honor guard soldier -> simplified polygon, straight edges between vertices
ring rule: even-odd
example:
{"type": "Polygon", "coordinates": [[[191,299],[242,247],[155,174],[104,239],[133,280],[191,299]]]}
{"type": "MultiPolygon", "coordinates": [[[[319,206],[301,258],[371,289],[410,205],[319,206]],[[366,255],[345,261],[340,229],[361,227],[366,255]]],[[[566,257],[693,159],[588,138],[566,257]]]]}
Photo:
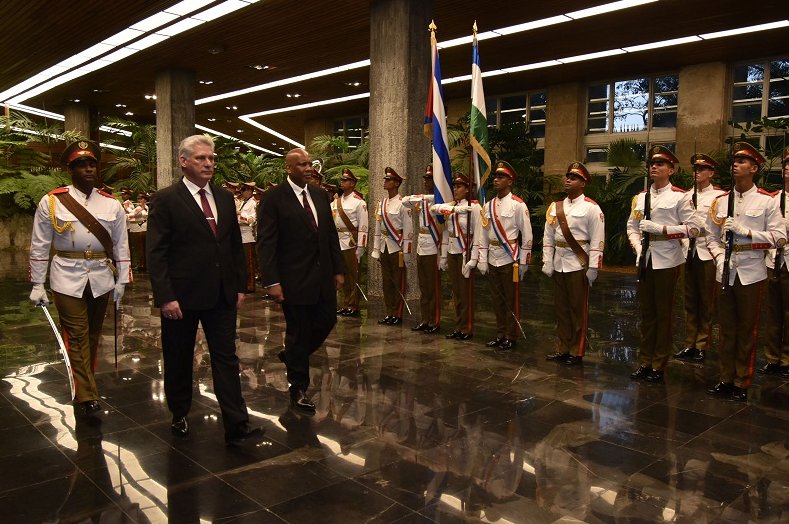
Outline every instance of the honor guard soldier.
{"type": "Polygon", "coordinates": [[[581,162],[573,162],[568,168],[563,185],[568,196],[551,204],[546,214],[543,244],[543,273],[552,279],[554,284],[554,298],[559,350],[545,359],[570,366],[582,364],[585,351],[588,301],[590,288],[597,277],[598,271],[602,264],[605,234],[604,225],[604,215],[597,203],[584,195],[584,190],[591,177],[586,167],[581,162]]]}
{"type": "Polygon", "coordinates": [[[255,278],[257,265],[256,256],[256,244],[255,233],[257,221],[257,201],[253,198],[256,187],[256,182],[244,182],[240,184],[240,204],[238,207],[237,216],[244,250],[247,269],[247,279],[245,291],[247,294],[255,292],[255,278]]]}
{"type": "Polygon", "coordinates": [[[327,198],[330,204],[333,202],[336,194],[336,187],[322,183],[324,178],[322,174],[323,165],[320,159],[316,159],[312,161],[312,172],[307,182],[326,191],[327,198]]]}
{"type": "Polygon", "coordinates": [[[145,192],[139,192],[137,199],[138,201],[131,211],[126,214],[130,247],[133,263],[133,269],[141,271],[146,271],[146,264],[145,241],[147,228],[149,195],[145,192]]]}
{"type": "Polygon", "coordinates": [[[719,383],[707,392],[714,396],[737,401],[747,401],[747,390],[752,383],[754,359],[758,333],[758,323],[767,275],[765,251],[778,247],[782,248],[786,242],[786,227],[780,213],[779,202],[772,194],[756,186],[753,181],[766,159],[748,142],[737,142],[732,147],[732,173],[734,181],[733,193],[729,192],[716,198],[709,210],[707,243],[717,265],[716,279],[724,289],[719,295],[718,314],[720,325],[719,353],[720,373],[719,383]],[[732,245],[728,246],[722,237],[731,231],[732,245]],[[728,262],[728,282],[723,281],[724,265],[728,262]],[[733,213],[729,216],[729,198],[733,199],[733,213]]]}
{"type": "Polygon", "coordinates": [[[445,216],[445,225],[443,229],[439,263],[439,269],[448,272],[455,315],[454,330],[445,337],[449,339],[467,340],[472,338],[474,329],[473,294],[473,276],[470,266],[467,270],[464,265],[471,260],[479,260],[479,242],[482,212],[479,202],[470,199],[470,181],[465,175],[457,173],[453,181],[453,202],[432,206],[431,212],[445,216]]]}
{"type": "Polygon", "coordinates": [[[440,278],[438,272],[438,253],[441,240],[441,233],[435,216],[430,209],[434,201],[434,189],[432,165],[428,165],[423,176],[425,193],[406,196],[402,198],[403,205],[419,214],[419,231],[417,239],[417,258],[418,280],[420,291],[420,321],[416,326],[412,327],[412,331],[422,331],[428,334],[438,332],[440,325],[440,313],[441,299],[440,278]]]}
{"type": "Polygon", "coordinates": [[[72,184],[52,191],[43,197],[38,205],[34,219],[30,255],[30,276],[33,287],[30,298],[34,305],[49,303],[44,287],[51,248],[54,248],[49,280],[73,371],[75,387],[75,400],[87,415],[100,411],[99,396],[94,374],[99,341],[109,298],[118,303],[123,295],[125,286],[131,279],[129,251],[125,213],[121,204],[110,195],[94,189],[98,178],[97,164],[100,157],[100,150],[97,144],[88,140],[71,143],[64,151],[61,159],[71,175],[72,184]]]}
{"type": "MultiPolygon", "coordinates": [[[[769,284],[765,327],[765,354],[767,363],[757,372],[768,375],[777,375],[783,378],[789,378],[789,251],[785,246],[769,253],[767,260],[769,284]]],[[[783,187],[776,195],[786,231],[789,236],[789,219],[787,219],[786,209],[789,199],[789,147],[783,151],[782,165],[783,187]]]]}
{"type": "Polygon", "coordinates": [[[665,364],[672,353],[672,330],[674,293],[681,266],[685,261],[685,253],[682,243],[683,238],[696,238],[700,230],[691,223],[694,211],[685,191],[672,185],[669,179],[674,173],[678,160],[670,150],[662,146],[654,146],[648,152],[649,176],[652,184],[648,190],[651,202],[649,216],[645,214],[646,191],[635,196],[632,201],[631,213],[627,223],[627,236],[637,256],[637,266],[643,256],[645,269],[639,280],[638,289],[641,321],[640,326],[641,333],[638,369],[630,375],[630,379],[663,382],[665,364]],[[643,235],[648,235],[648,250],[642,253],[643,235]]]}
{"type": "Polygon", "coordinates": [[[342,190],[342,194],[337,196],[331,204],[332,215],[339,235],[340,247],[346,269],[345,279],[342,290],[344,300],[337,311],[338,315],[354,317],[359,317],[359,285],[360,263],[367,244],[368,228],[368,213],[366,204],[362,194],[354,190],[358,180],[350,169],[345,168],[342,173],[340,183],[342,190]]]}
{"type": "Polygon", "coordinates": [[[511,187],[518,175],[511,165],[504,161],[499,161],[496,166],[493,184],[496,195],[484,207],[481,222],[482,228],[480,238],[479,258],[468,262],[465,267],[468,272],[476,266],[483,275],[490,270],[489,280],[491,285],[493,305],[496,321],[496,337],[485,345],[503,351],[510,351],[515,347],[520,327],[520,282],[528,268],[530,262],[532,245],[532,232],[528,209],[523,200],[511,193],[511,187]]]}
{"type": "Polygon", "coordinates": [[[376,226],[371,257],[381,262],[383,294],[386,312],[385,317],[379,320],[378,324],[401,325],[406,280],[406,263],[412,252],[413,236],[413,225],[411,211],[402,204],[402,197],[398,193],[399,187],[404,179],[391,167],[385,167],[384,188],[387,192],[387,196],[376,203],[376,226]]]}
{"type": "Polygon", "coordinates": [[[674,354],[674,358],[694,362],[703,362],[710,343],[712,319],[714,308],[715,286],[715,264],[706,244],[706,221],[711,203],[725,191],[711,185],[717,162],[706,154],[694,154],[690,160],[696,182],[695,197],[691,191],[687,193],[696,210],[692,220],[699,232],[698,237],[690,240],[685,270],[684,290],[685,334],[683,349],[674,354]]]}

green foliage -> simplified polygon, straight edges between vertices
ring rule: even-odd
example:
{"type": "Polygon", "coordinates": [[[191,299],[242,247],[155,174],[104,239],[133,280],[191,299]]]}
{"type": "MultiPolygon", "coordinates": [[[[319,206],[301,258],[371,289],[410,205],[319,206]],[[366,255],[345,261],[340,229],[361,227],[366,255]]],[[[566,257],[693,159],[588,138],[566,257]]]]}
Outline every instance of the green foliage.
{"type": "Polygon", "coordinates": [[[225,181],[236,182],[247,182],[254,181],[258,187],[264,188],[271,184],[278,184],[284,176],[284,157],[270,157],[264,154],[257,155],[253,152],[245,152],[241,150],[243,146],[237,142],[218,136],[215,140],[216,163],[215,168],[215,182],[220,184],[225,181]]]}
{"type": "Polygon", "coordinates": [[[638,152],[638,143],[635,139],[629,138],[620,139],[612,141],[607,149],[607,163],[612,166],[616,167],[621,173],[628,173],[631,169],[635,169],[642,166],[642,160],[638,152]]]}
{"type": "Polygon", "coordinates": [[[356,165],[348,165],[344,164],[333,167],[327,170],[325,168],[322,173],[324,176],[324,182],[333,185],[339,185],[340,179],[343,169],[347,168],[351,170],[358,180],[355,190],[366,196],[369,192],[369,172],[367,168],[356,165]]]}
{"type": "MultiPolygon", "coordinates": [[[[781,189],[783,185],[781,169],[782,152],[789,144],[789,118],[772,118],[764,117],[759,120],[741,123],[729,121],[729,125],[740,132],[738,137],[733,136],[726,139],[726,143],[730,146],[736,141],[746,141],[759,148],[759,135],[766,135],[766,146],[762,152],[767,161],[760,172],[765,175],[760,185],[769,191],[781,189]]],[[[727,158],[725,169],[731,164],[730,159],[727,158]]],[[[728,171],[721,178],[730,178],[728,171]]],[[[728,188],[731,184],[727,181],[724,187],[728,188]]]]}
{"type": "Polygon", "coordinates": [[[128,136],[121,134],[113,134],[104,137],[104,141],[123,148],[122,150],[113,149],[112,152],[115,157],[104,171],[104,182],[109,184],[121,181],[135,193],[154,190],[156,181],[157,158],[156,143],[156,126],[148,124],[139,124],[133,121],[114,117],[105,119],[104,125],[132,133],[128,136]]]}
{"type": "Polygon", "coordinates": [[[353,150],[345,137],[337,137],[330,135],[320,135],[313,138],[307,149],[313,159],[320,159],[325,169],[332,168],[343,165],[351,168],[356,173],[355,167],[367,168],[369,157],[369,138],[365,137],[360,146],[353,150]]]}

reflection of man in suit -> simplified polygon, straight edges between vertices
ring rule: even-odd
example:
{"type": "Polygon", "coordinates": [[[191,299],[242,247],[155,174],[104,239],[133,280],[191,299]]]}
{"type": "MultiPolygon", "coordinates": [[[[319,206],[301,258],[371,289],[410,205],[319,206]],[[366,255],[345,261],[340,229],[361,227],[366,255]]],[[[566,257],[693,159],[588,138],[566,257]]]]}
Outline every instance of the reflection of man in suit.
{"type": "Polygon", "coordinates": [[[306,184],[314,171],[308,154],[304,149],[293,149],[286,156],[287,179],[266,194],[260,208],[258,220],[258,251],[263,284],[267,291],[282,307],[286,321],[285,349],[278,357],[286,364],[292,405],[295,409],[310,414],[315,414],[315,406],[305,394],[309,383],[309,356],[320,347],[336,323],[336,289],[344,283],[344,269],[337,232],[325,193],[321,188],[306,184]]]}
{"type": "Polygon", "coordinates": [[[235,347],[237,308],[243,302],[246,279],[246,266],[233,196],[210,182],[214,172],[214,143],[208,136],[194,135],[183,140],[179,146],[179,159],[184,175],[181,181],[156,192],[150,206],[147,241],[149,269],[155,304],[160,307],[165,389],[168,406],[173,415],[172,432],[179,436],[187,436],[189,429],[187,419],[192,397],[192,365],[198,322],[202,325],[208,343],[215,392],[221,410],[227,444],[236,445],[248,439],[262,435],[262,430],[249,428],[247,409],[241,394],[238,360],[235,347]]]}

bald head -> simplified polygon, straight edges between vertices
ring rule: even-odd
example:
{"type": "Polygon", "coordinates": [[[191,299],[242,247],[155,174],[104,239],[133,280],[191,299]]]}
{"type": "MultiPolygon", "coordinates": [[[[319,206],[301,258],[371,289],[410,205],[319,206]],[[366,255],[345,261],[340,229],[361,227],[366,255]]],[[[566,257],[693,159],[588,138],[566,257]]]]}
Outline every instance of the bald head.
{"type": "Polygon", "coordinates": [[[312,173],[312,165],[309,153],[305,150],[300,148],[295,148],[288,152],[285,158],[286,172],[293,183],[300,187],[304,187],[311,177],[312,173]]]}

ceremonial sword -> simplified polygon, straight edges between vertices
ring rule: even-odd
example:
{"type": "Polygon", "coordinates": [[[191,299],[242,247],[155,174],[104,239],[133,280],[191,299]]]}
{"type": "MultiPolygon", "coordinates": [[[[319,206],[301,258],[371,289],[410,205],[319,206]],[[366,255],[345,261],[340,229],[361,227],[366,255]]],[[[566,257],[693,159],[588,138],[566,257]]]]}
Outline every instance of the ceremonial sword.
{"type": "Polygon", "coordinates": [[[55,335],[66,367],[72,402],[75,397],[75,387],[72,366],[63,339],[52,318],[46,306],[42,302],[36,306],[41,307],[55,335]]]}

